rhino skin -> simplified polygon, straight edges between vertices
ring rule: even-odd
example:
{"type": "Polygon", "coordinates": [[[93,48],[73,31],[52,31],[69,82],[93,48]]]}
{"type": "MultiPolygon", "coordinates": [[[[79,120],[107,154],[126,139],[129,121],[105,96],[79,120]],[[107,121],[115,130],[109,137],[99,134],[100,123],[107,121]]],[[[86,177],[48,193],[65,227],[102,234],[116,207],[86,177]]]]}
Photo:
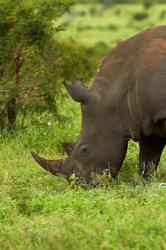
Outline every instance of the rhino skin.
{"type": "Polygon", "coordinates": [[[67,149],[68,158],[60,160],[60,168],[58,160],[49,161],[33,153],[33,157],[40,165],[54,174],[60,173],[68,179],[73,174],[88,181],[92,172],[100,172],[108,168],[113,178],[116,177],[122,165],[127,151],[128,141],[131,139],[139,142],[139,162],[140,174],[147,180],[152,167],[157,169],[163,149],[166,143],[166,26],[156,26],[148,29],[118,44],[103,60],[89,89],[83,84],[83,80],[78,78],[71,84],[64,82],[65,87],[72,98],[81,104],[82,120],[82,125],[79,138],[76,142],[64,145],[67,149]]]}

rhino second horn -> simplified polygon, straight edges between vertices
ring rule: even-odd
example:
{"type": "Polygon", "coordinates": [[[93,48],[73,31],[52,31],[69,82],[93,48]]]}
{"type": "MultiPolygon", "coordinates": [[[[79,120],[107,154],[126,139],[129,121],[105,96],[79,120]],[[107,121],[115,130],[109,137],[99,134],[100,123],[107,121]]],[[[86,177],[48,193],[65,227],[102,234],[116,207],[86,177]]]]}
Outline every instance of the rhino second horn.
{"type": "Polygon", "coordinates": [[[63,160],[51,160],[45,159],[41,157],[34,152],[31,152],[32,156],[37,163],[45,169],[54,175],[62,174],[62,170],[63,160]]]}
{"type": "Polygon", "coordinates": [[[63,82],[66,89],[74,101],[79,102],[83,104],[88,103],[90,99],[90,95],[88,89],[84,84],[83,86],[83,82],[77,79],[77,80],[74,81],[73,84],[70,84],[66,81],[63,82]]]}

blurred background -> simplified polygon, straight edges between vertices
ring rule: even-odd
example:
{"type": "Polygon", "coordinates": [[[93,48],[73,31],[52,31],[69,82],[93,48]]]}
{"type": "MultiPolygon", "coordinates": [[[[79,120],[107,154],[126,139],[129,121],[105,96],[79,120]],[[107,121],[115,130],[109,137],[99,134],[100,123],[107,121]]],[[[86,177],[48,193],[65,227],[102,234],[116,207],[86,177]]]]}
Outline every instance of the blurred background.
{"type": "Polygon", "coordinates": [[[89,1],[77,1],[77,3],[70,11],[70,13],[63,16],[63,25],[66,25],[66,31],[62,33],[62,37],[70,37],[81,43],[85,46],[87,54],[90,56],[93,56],[99,59],[112,49],[111,48],[121,41],[149,27],[156,25],[165,24],[166,18],[166,8],[165,1],[145,0],[136,1],[132,0],[93,0],[89,1]]]}

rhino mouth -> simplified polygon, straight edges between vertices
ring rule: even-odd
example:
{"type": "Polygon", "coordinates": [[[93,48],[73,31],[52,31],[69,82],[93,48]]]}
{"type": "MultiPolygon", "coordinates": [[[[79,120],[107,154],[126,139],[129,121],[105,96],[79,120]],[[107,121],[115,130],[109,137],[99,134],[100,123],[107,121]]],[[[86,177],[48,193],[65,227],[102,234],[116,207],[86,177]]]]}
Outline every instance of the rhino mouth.
{"type": "Polygon", "coordinates": [[[99,175],[102,175],[104,170],[103,168],[96,168],[89,165],[89,166],[84,167],[76,160],[70,161],[70,159],[66,158],[67,159],[51,160],[46,159],[33,152],[31,152],[33,159],[43,168],[52,174],[56,176],[62,177],[66,179],[70,184],[80,186],[85,188],[89,187],[93,187],[98,185],[98,181],[97,180],[99,175]]]}

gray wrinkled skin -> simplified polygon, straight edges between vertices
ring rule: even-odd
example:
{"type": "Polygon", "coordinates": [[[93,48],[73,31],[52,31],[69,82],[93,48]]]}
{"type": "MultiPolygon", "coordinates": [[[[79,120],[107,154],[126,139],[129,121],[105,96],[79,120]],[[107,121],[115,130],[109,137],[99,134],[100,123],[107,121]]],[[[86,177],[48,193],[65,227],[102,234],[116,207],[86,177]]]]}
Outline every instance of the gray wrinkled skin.
{"type": "Polygon", "coordinates": [[[55,175],[62,174],[68,179],[73,173],[81,179],[88,181],[92,172],[100,172],[108,168],[113,178],[116,177],[121,167],[126,154],[128,141],[132,139],[139,142],[140,152],[139,151],[140,173],[144,178],[148,178],[151,165],[156,169],[159,163],[161,154],[166,143],[166,26],[158,26],[144,31],[122,42],[116,47],[104,58],[90,87],[88,88],[84,85],[82,79],[76,79],[72,84],[64,83],[68,92],[74,101],[80,102],[82,115],[82,126],[78,140],[73,143],[64,143],[64,148],[68,156],[65,160],[60,160],[48,161],[33,153],[34,159],[43,167],[55,175]]]}

